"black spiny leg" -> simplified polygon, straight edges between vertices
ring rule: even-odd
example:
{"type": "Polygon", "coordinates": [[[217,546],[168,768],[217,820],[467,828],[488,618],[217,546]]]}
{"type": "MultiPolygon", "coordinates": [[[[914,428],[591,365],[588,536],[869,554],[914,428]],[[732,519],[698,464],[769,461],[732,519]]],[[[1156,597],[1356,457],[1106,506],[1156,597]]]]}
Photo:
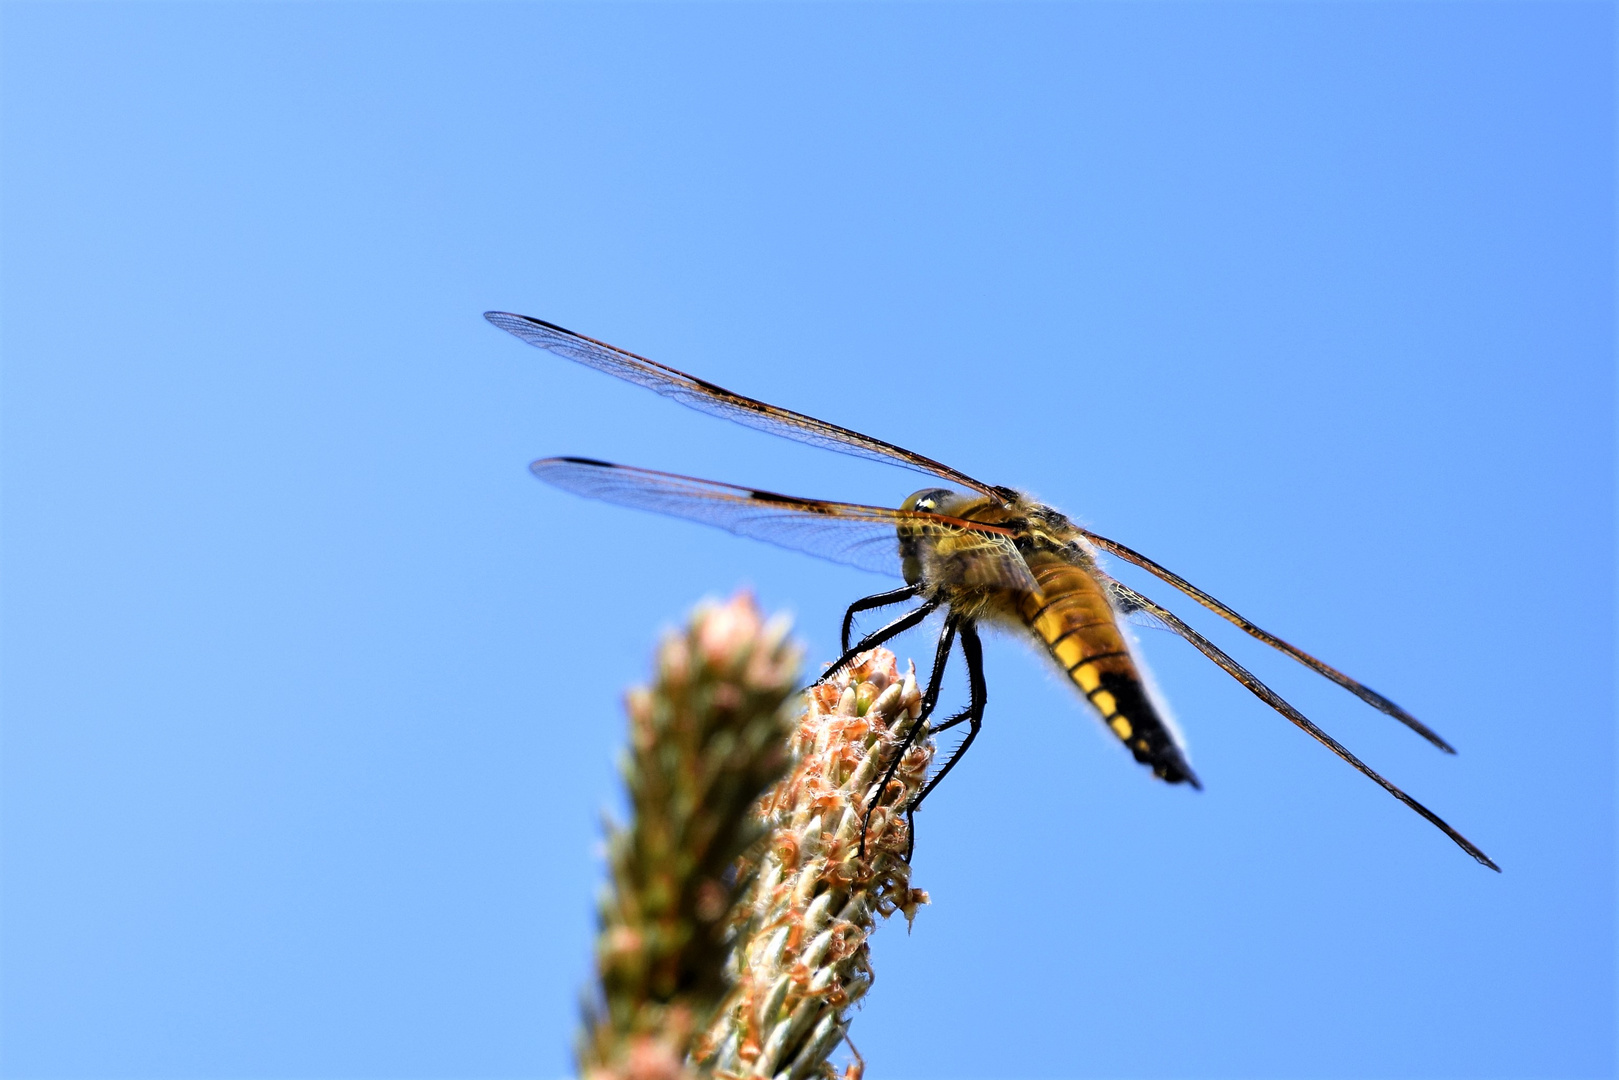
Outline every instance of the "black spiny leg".
{"type": "Polygon", "coordinates": [[[964,621],[960,627],[961,649],[968,673],[970,698],[968,707],[934,728],[932,733],[937,734],[965,722],[969,725],[969,731],[962,743],[957,747],[941,770],[937,772],[907,808],[908,821],[924,800],[940,783],[965,754],[979,732],[987,701],[987,687],[983,672],[982,646],[974,622],[964,621]]]}
{"type": "Polygon", "coordinates": [[[847,653],[850,649],[850,639],[854,618],[858,613],[894,604],[915,597],[920,590],[920,586],[907,586],[861,598],[850,605],[843,620],[841,631],[841,648],[847,653]]]}
{"type": "Polygon", "coordinates": [[[819,676],[812,685],[819,685],[851,662],[861,653],[869,650],[918,625],[940,606],[942,600],[930,600],[869,635],[851,648],[847,648],[842,655],[819,676]]]}
{"type": "Polygon", "coordinates": [[[934,709],[941,691],[944,672],[960,623],[959,617],[951,616],[946,619],[937,647],[935,660],[927,688],[923,696],[918,716],[909,726],[881,780],[873,789],[862,823],[859,857],[865,857],[865,836],[872,816],[889,784],[893,779],[906,752],[915,740],[934,709]]]}

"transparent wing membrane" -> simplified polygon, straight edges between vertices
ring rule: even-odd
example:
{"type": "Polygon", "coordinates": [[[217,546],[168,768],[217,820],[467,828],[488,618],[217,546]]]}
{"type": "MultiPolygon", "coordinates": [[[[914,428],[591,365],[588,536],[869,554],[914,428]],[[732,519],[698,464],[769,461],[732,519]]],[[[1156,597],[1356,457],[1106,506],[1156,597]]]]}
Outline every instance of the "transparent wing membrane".
{"type": "Polygon", "coordinates": [[[796,441],[874,461],[897,465],[955,483],[996,499],[1002,498],[992,487],[932,459],[875,438],[812,417],[748,398],[661,364],[535,318],[493,310],[484,314],[487,321],[529,344],[647,388],[697,410],[796,441]]]}
{"type": "Polygon", "coordinates": [[[925,546],[969,553],[978,573],[1012,579],[1029,575],[1004,529],[921,512],[812,500],[589,459],[565,457],[538,460],[529,467],[536,477],[556,487],[594,499],[700,522],[737,534],[873,572],[901,577],[900,530],[923,539],[925,546]]]}
{"type": "Polygon", "coordinates": [[[1498,872],[1500,868],[1484,853],[1437,815],[1373,770],[1229,656],[1172,613],[1138,592],[1110,579],[1109,588],[1123,605],[1135,612],[1149,615],[1191,644],[1255,695],[1353,767],[1438,828],[1478,862],[1498,872]]]}
{"type": "Polygon", "coordinates": [[[1366,703],[1395,718],[1445,752],[1455,754],[1455,749],[1434,731],[1393,702],[1322,661],[1259,627],[1220,601],[1143,555],[1109,538],[1081,529],[1082,533],[1097,546],[1153,574],[1257,639],[1285,654],[1352,693],[1366,703]]]}

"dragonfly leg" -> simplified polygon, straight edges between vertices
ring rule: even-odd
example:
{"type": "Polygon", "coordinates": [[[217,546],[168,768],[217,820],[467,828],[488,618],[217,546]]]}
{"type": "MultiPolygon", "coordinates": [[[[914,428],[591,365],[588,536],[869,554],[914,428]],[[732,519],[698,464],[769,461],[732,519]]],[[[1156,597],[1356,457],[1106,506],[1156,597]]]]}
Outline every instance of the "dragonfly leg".
{"type": "Polygon", "coordinates": [[[920,624],[942,604],[942,600],[927,600],[918,607],[868,635],[852,647],[845,649],[844,653],[810,685],[818,685],[852,662],[860,653],[867,651],[920,624]]]}
{"type": "MultiPolygon", "coordinates": [[[[938,642],[934,664],[917,718],[909,725],[880,781],[876,784],[868,797],[868,806],[862,822],[859,856],[864,859],[866,833],[872,816],[889,784],[893,779],[906,753],[921,731],[935,707],[942,688],[942,681],[949,655],[962,622],[956,615],[947,618],[938,642]]],[[[977,641],[975,631],[972,638],[977,641]]]]}
{"type": "Polygon", "coordinates": [[[980,731],[983,715],[987,702],[987,687],[983,672],[982,645],[975,626],[972,622],[963,622],[960,627],[961,649],[968,673],[970,701],[967,708],[933,729],[936,734],[965,722],[969,725],[968,734],[942,767],[908,806],[907,812],[912,815],[964,755],[980,731]]]}
{"type": "Polygon", "coordinates": [[[858,599],[850,605],[843,620],[841,631],[841,646],[845,653],[849,651],[854,618],[858,613],[898,603],[915,597],[920,590],[920,586],[907,586],[858,599]]]}

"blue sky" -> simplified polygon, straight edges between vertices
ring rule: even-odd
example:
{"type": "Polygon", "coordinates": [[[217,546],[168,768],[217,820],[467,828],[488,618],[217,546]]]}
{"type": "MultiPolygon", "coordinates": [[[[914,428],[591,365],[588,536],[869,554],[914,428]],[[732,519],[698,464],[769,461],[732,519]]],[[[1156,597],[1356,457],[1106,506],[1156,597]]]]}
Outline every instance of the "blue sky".
{"type": "Polygon", "coordinates": [[[532,481],[530,458],[574,453],[814,496],[894,504],[922,480],[733,427],[520,345],[478,317],[488,307],[527,312],[1024,488],[1160,561],[1404,704],[1461,748],[1454,759],[1254,643],[1195,619],[1364,758],[1449,819],[1505,867],[1492,875],[1166,634],[1143,641],[1208,790],[1153,784],[1020,642],[991,641],[986,733],[920,818],[916,878],[935,904],[874,939],[878,981],[853,1031],[874,1075],[898,1077],[1594,1077],[1614,1074],[1614,13],[1603,4],[1056,5],[7,5],[0,14],[4,561],[0,1072],[13,1077],[539,1077],[564,1075],[591,943],[602,808],[614,806],[621,690],[644,677],[655,636],[700,598],[751,585],[768,608],[793,610],[812,657],[831,658],[842,606],[884,580],[687,524],[577,500],[532,481]]]}

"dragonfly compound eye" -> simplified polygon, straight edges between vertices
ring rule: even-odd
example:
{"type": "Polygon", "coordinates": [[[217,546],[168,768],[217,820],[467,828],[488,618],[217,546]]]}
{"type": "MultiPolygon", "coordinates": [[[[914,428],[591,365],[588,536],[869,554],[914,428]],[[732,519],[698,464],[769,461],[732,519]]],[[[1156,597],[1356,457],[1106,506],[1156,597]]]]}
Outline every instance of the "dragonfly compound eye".
{"type": "Polygon", "coordinates": [[[941,512],[941,504],[960,497],[950,489],[936,488],[920,490],[907,497],[901,505],[901,509],[937,513],[941,512]]]}

